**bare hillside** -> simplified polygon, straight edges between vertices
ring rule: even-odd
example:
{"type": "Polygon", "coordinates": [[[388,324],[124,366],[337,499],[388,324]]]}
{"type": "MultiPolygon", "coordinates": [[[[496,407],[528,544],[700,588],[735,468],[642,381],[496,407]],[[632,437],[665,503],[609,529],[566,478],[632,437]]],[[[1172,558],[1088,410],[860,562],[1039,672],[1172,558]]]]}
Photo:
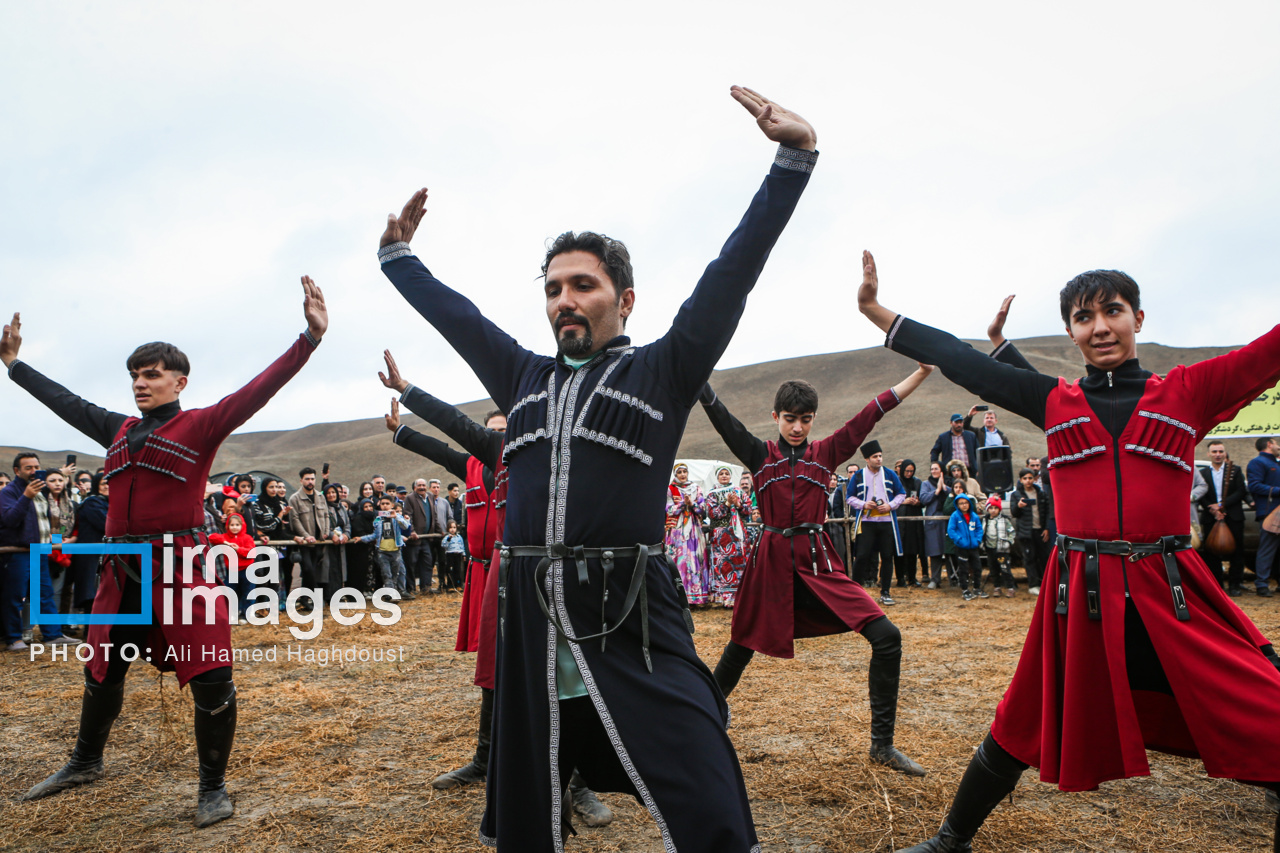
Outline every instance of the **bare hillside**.
{"type": "MultiPolygon", "coordinates": [[[[439,467],[393,445],[380,415],[366,419],[311,425],[285,431],[239,433],[228,438],[215,461],[214,471],[269,470],[295,481],[299,468],[331,462],[334,478],[352,485],[378,472],[399,484],[420,476],[450,478],[439,467]]],[[[771,438],[774,430],[770,416],[774,391],[781,381],[800,377],[816,385],[822,399],[814,435],[824,435],[855,414],[871,397],[905,377],[914,367],[910,361],[881,347],[775,361],[716,372],[711,382],[730,409],[760,437],[771,438]]],[[[906,404],[886,417],[875,433],[890,459],[908,457],[925,463],[936,436],[946,429],[951,412],[965,413],[978,400],[936,373],[906,404]]],[[[1018,340],[1019,349],[1043,372],[1075,378],[1082,373],[1080,357],[1065,335],[1018,340]]],[[[1231,347],[1181,348],[1143,343],[1139,351],[1143,365],[1162,374],[1178,364],[1191,363],[1229,351],[1231,347]]],[[[681,448],[682,455],[698,458],[727,458],[726,450],[699,407],[691,414],[681,448]]],[[[1045,453],[1044,435],[1026,420],[1000,411],[1000,426],[1010,438],[1016,460],[1045,453]]],[[[1232,458],[1242,462],[1254,456],[1252,439],[1232,439],[1227,442],[1232,458]]],[[[477,419],[494,406],[488,399],[461,404],[462,411],[477,419]]],[[[84,450],[78,449],[82,467],[101,465],[101,458],[84,450]]],[[[409,414],[404,421],[416,429],[440,435],[409,414]]],[[[62,460],[67,450],[42,452],[47,460],[62,460]]],[[[17,448],[0,446],[0,453],[10,458],[17,448]]],[[[991,349],[987,341],[972,343],[984,352],[991,349]]]]}

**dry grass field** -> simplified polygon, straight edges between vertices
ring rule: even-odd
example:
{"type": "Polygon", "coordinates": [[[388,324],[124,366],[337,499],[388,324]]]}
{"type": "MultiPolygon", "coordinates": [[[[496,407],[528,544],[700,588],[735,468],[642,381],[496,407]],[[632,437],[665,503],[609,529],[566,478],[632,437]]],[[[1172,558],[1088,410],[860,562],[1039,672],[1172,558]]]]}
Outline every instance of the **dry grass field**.
{"type": "MultiPolygon", "coordinates": [[[[238,666],[240,728],[228,775],[237,815],[214,828],[194,831],[195,772],[189,695],[141,662],[131,672],[123,711],[108,747],[106,778],[90,786],[35,803],[20,803],[20,793],[62,764],[71,747],[79,708],[80,674],[76,665],[8,654],[0,662],[0,849],[11,851],[381,851],[466,851],[482,849],[475,836],[484,796],[479,786],[439,793],[428,784],[439,773],[463,763],[473,749],[479,692],[470,685],[473,657],[452,652],[459,602],[455,595],[409,601],[397,626],[326,627],[319,639],[301,644],[280,627],[236,627],[237,648],[278,648],[280,660],[238,666]],[[404,662],[314,666],[286,660],[287,646],[403,649],[404,662]]],[[[907,779],[867,761],[866,645],[853,634],[801,642],[792,662],[757,657],[731,701],[736,742],[764,850],[791,853],[890,851],[932,834],[1014,668],[1033,604],[1027,596],[964,603],[954,591],[905,590],[890,615],[903,630],[905,650],[898,744],[930,770],[925,779],[907,779]]],[[[1152,778],[1113,783],[1094,793],[1065,795],[1028,774],[978,835],[976,849],[987,851],[1270,851],[1272,819],[1258,790],[1206,777],[1197,762],[1152,754],[1152,778]]],[[[580,829],[569,850],[657,853],[662,847],[646,812],[627,798],[604,795],[618,816],[606,829],[580,829]]],[[[696,613],[698,649],[713,664],[729,634],[727,611],[696,613]]],[[[1280,626],[1278,601],[1247,596],[1238,601],[1272,637],[1280,626]]]]}

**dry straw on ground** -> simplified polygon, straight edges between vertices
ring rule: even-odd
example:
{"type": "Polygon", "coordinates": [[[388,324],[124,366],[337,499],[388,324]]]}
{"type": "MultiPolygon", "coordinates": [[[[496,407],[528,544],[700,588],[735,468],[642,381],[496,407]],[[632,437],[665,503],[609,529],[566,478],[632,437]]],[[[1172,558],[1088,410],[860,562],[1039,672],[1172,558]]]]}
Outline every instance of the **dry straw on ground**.
{"type": "MultiPolygon", "coordinates": [[[[0,662],[0,849],[11,850],[254,851],[475,851],[484,792],[478,787],[439,793],[428,785],[437,774],[465,762],[473,749],[479,693],[470,683],[474,657],[452,652],[459,603],[456,595],[408,602],[400,625],[327,626],[319,639],[301,645],[403,649],[405,662],[313,666],[285,660],[286,647],[300,645],[282,627],[237,627],[232,635],[237,648],[279,646],[281,661],[238,666],[240,728],[228,775],[237,815],[214,829],[192,829],[196,781],[189,694],[141,662],[131,671],[124,709],[107,750],[108,777],[93,785],[38,802],[20,803],[20,793],[62,764],[72,745],[79,708],[80,675],[76,665],[8,654],[0,662]]],[[[792,662],[757,656],[731,701],[735,721],[731,733],[741,760],[760,837],[766,851],[892,851],[934,832],[972,750],[981,739],[1015,665],[1033,604],[1028,596],[963,603],[954,591],[906,590],[889,614],[903,630],[905,650],[898,744],[930,770],[925,779],[909,779],[867,762],[866,643],[852,634],[801,642],[792,662]]],[[[977,838],[979,851],[1269,851],[1272,821],[1258,790],[1206,777],[1198,762],[1151,754],[1152,778],[1108,784],[1093,794],[1062,794],[1027,773],[1010,801],[998,808],[977,838]]],[[[570,850],[646,853],[663,849],[646,811],[620,795],[604,795],[618,817],[608,829],[581,829],[570,850]]],[[[698,612],[698,651],[713,665],[728,635],[727,611],[698,612]]],[[[1250,596],[1239,600],[1265,633],[1276,634],[1277,604],[1250,596]]]]}

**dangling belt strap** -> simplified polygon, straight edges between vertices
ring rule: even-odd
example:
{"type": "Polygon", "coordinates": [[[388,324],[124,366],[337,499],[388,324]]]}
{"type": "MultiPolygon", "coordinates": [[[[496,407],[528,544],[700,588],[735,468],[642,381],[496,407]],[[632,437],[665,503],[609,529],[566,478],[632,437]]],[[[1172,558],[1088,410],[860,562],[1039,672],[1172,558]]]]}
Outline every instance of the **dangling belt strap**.
{"type": "Polygon", "coordinates": [[[1127,556],[1131,563],[1148,556],[1162,555],[1176,615],[1179,621],[1188,621],[1190,617],[1175,554],[1180,551],[1191,550],[1191,536],[1166,536],[1153,543],[1135,543],[1123,540],[1104,540],[1082,539],[1061,535],[1057,539],[1059,570],[1056,613],[1062,615],[1067,613],[1069,570],[1067,551],[1077,551],[1085,553],[1084,575],[1089,619],[1101,620],[1099,571],[1101,554],[1127,556]]]}
{"type": "Polygon", "coordinates": [[[825,545],[821,537],[824,531],[824,524],[809,522],[786,528],[779,528],[767,525],[763,525],[764,530],[789,538],[799,535],[808,535],[811,546],[811,561],[813,574],[818,575],[818,565],[817,556],[820,550],[826,562],[826,572],[833,571],[829,557],[826,553],[825,545]]]}
{"type": "MultiPolygon", "coordinates": [[[[664,554],[664,544],[605,548],[570,546],[559,543],[549,546],[515,545],[500,546],[499,574],[500,623],[505,634],[505,611],[510,560],[515,557],[540,557],[534,576],[534,584],[541,610],[557,631],[568,642],[576,643],[599,638],[602,652],[606,649],[607,635],[620,628],[638,601],[640,609],[643,654],[648,671],[653,672],[649,648],[649,627],[647,589],[645,570],[649,558],[664,554]],[[573,560],[580,586],[590,586],[587,559],[599,559],[602,572],[602,630],[594,634],[572,637],[549,606],[543,588],[552,560],[573,560]],[[618,620],[611,628],[607,620],[608,582],[617,559],[635,559],[631,578],[618,620]]],[[[686,627],[693,633],[693,622],[679,576],[673,571],[673,579],[680,594],[686,627]]]]}

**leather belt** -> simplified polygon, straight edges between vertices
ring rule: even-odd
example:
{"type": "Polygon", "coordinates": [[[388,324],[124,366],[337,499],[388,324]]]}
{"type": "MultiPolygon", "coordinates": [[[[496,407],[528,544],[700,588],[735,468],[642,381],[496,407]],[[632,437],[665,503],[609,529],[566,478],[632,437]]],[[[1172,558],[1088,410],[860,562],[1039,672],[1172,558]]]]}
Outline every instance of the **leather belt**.
{"type": "Polygon", "coordinates": [[[826,551],[825,544],[821,537],[825,529],[823,524],[811,522],[806,522],[787,528],[779,528],[767,525],[763,525],[764,530],[789,538],[799,535],[808,535],[811,546],[811,562],[813,574],[818,575],[818,567],[817,556],[820,550],[826,562],[826,572],[833,571],[829,556],[826,551]]]}
{"type": "MultiPolygon", "coordinates": [[[[193,536],[198,537],[205,534],[205,530],[202,526],[179,531],[166,531],[154,534],[128,534],[103,538],[103,544],[113,544],[118,543],[127,544],[150,543],[162,540],[164,536],[171,535],[175,538],[186,536],[193,536]]],[[[119,568],[132,580],[137,583],[141,583],[140,570],[135,570],[127,559],[123,558],[127,555],[115,554],[104,555],[100,568],[105,568],[108,563],[113,563],[119,568]]],[[[122,589],[117,577],[113,576],[118,589],[122,589]]]]}
{"type": "Polygon", "coordinates": [[[1137,543],[1121,540],[1080,539],[1060,534],[1057,540],[1059,569],[1059,579],[1055,612],[1061,616],[1067,613],[1069,570],[1067,551],[1076,551],[1085,553],[1084,576],[1089,619],[1101,620],[1100,601],[1100,555],[1127,556],[1131,563],[1148,556],[1162,555],[1176,615],[1179,621],[1188,621],[1190,617],[1175,554],[1192,548],[1190,535],[1166,536],[1152,543],[1137,543]]]}
{"type": "MultiPolygon", "coordinates": [[[[513,557],[540,557],[534,573],[534,584],[540,608],[559,634],[568,642],[576,643],[601,638],[601,652],[605,651],[608,635],[621,626],[638,602],[640,609],[642,650],[647,670],[652,673],[652,663],[649,648],[649,627],[646,570],[648,558],[664,555],[664,544],[626,546],[609,548],[573,546],[558,543],[548,546],[522,545],[499,545],[499,616],[500,626],[505,637],[505,616],[510,562],[513,557]],[[580,586],[590,586],[588,559],[600,561],[602,577],[601,631],[583,636],[571,636],[557,615],[551,611],[543,589],[552,561],[573,561],[580,586]],[[635,559],[631,577],[618,621],[611,627],[607,620],[608,582],[617,559],[635,559]]],[[[677,572],[672,568],[672,577],[680,596],[685,624],[692,634],[694,627],[683,585],[677,572]]]]}

